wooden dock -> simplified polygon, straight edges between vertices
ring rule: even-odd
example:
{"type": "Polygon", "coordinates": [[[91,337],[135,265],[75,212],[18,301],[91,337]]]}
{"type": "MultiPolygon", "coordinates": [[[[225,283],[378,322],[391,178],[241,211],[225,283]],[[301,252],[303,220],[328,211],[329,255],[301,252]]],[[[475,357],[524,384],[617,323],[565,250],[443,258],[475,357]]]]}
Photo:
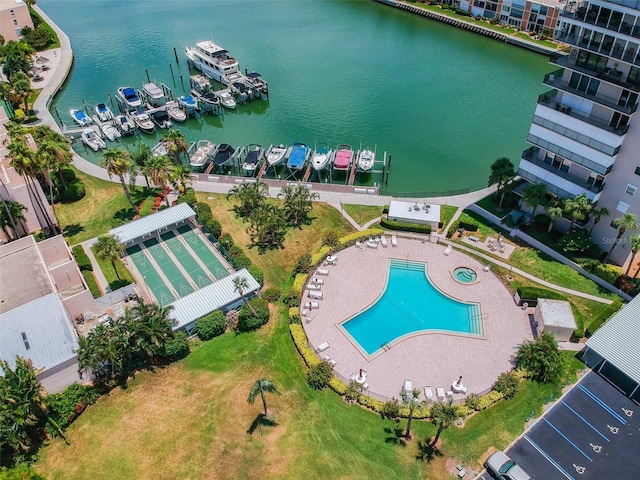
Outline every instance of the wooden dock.
{"type": "Polygon", "coordinates": [[[309,165],[308,165],[302,180],[303,182],[307,182],[312,172],[312,166],[310,162],[309,165]]]}
{"type": "Polygon", "coordinates": [[[268,163],[266,159],[264,159],[260,168],[258,171],[257,176],[258,179],[262,178],[265,174],[268,167],[268,163]]]}
{"type": "Polygon", "coordinates": [[[350,168],[350,173],[349,173],[347,185],[351,186],[354,184],[357,168],[357,155],[355,155],[352,161],[350,168]]]}

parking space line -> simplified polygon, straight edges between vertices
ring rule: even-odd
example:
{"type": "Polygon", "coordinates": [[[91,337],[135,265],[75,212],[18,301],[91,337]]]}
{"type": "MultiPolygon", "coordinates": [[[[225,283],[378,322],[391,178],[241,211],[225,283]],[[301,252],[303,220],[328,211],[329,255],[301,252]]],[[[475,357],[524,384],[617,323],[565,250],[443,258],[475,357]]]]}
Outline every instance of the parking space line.
{"type": "Polygon", "coordinates": [[[569,480],[574,480],[576,479],[569,474],[556,462],[540,447],[527,435],[524,435],[523,438],[527,440],[540,454],[569,480]]]}
{"type": "Polygon", "coordinates": [[[587,425],[591,428],[597,433],[605,440],[610,443],[610,440],[583,417],[570,406],[563,400],[560,402],[579,418],[587,425]]]}
{"type": "Polygon", "coordinates": [[[543,420],[569,443],[579,452],[586,458],[590,461],[593,462],[593,460],[584,452],[571,440],[554,425],[545,418],[543,420]]]}
{"type": "Polygon", "coordinates": [[[609,413],[615,418],[620,421],[623,425],[627,424],[626,420],[617,413],[610,407],[598,397],[584,386],[580,384],[578,387],[581,390],[595,402],[600,405],[603,409],[609,413]]]}

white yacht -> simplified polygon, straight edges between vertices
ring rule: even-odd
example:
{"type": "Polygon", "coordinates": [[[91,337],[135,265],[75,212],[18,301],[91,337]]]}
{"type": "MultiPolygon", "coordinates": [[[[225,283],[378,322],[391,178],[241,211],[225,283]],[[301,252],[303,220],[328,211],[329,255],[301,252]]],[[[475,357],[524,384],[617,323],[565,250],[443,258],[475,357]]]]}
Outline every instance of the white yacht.
{"type": "Polygon", "coordinates": [[[134,88],[130,87],[119,87],[117,93],[118,91],[118,96],[125,109],[130,110],[135,109],[142,105],[142,102],[134,88]]]}
{"type": "Polygon", "coordinates": [[[143,95],[148,103],[154,107],[162,106],[166,104],[167,100],[164,93],[161,88],[154,83],[151,82],[143,84],[142,88],[143,92],[143,95]]]}
{"type": "Polygon", "coordinates": [[[110,123],[105,123],[100,127],[105,137],[107,137],[110,141],[114,141],[122,137],[120,132],[115,126],[110,123]]]}
{"type": "Polygon", "coordinates": [[[196,47],[185,47],[185,52],[191,64],[205,75],[221,83],[225,83],[225,76],[238,72],[239,68],[238,62],[233,57],[229,56],[227,50],[215,44],[209,40],[197,42],[196,47]]]}
{"type": "Polygon", "coordinates": [[[190,165],[193,170],[198,171],[202,171],[207,165],[210,161],[213,154],[215,150],[215,145],[207,140],[201,140],[197,142],[195,151],[190,157],[190,165]]]}
{"type": "Polygon", "coordinates": [[[363,172],[367,172],[371,170],[374,166],[375,162],[375,152],[369,149],[365,149],[360,151],[357,157],[357,169],[363,172]]]}
{"type": "Polygon", "coordinates": [[[153,133],[155,126],[153,122],[150,117],[144,110],[140,109],[140,110],[131,113],[131,118],[139,130],[140,130],[146,133],[153,133]]]}
{"type": "Polygon", "coordinates": [[[82,142],[94,151],[98,152],[98,150],[106,148],[106,144],[95,131],[91,128],[86,128],[82,131],[81,136],[82,142]]]}
{"type": "Polygon", "coordinates": [[[223,91],[221,90],[214,93],[218,96],[221,105],[228,109],[236,109],[236,102],[232,94],[225,90],[223,91]]]}
{"type": "Polygon", "coordinates": [[[184,122],[187,117],[186,112],[175,102],[168,102],[166,111],[168,115],[172,121],[180,122],[184,122]]]}
{"type": "Polygon", "coordinates": [[[267,161],[269,168],[282,162],[284,158],[287,151],[287,147],[281,144],[277,146],[271,146],[267,154],[267,161]]]}
{"type": "Polygon", "coordinates": [[[317,145],[312,156],[311,163],[313,167],[316,171],[322,170],[329,165],[333,153],[330,147],[326,143],[322,143],[317,145]]]}
{"type": "Polygon", "coordinates": [[[115,117],[114,121],[124,135],[130,135],[135,133],[136,126],[132,120],[127,116],[123,114],[120,114],[115,117]]]}
{"type": "Polygon", "coordinates": [[[107,105],[103,103],[100,103],[95,106],[95,111],[98,118],[101,122],[107,122],[113,118],[113,114],[107,105]]]}

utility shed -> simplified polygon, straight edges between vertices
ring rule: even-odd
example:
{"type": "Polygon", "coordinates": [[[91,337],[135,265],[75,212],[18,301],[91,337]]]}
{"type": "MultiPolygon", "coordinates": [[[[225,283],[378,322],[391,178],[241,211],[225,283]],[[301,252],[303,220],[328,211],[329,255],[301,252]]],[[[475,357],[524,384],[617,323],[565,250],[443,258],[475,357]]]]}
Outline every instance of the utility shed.
{"type": "Polygon", "coordinates": [[[577,327],[570,303],[566,301],[540,298],[534,312],[534,318],[537,323],[539,333],[546,332],[551,333],[558,342],[565,342],[569,341],[574,331],[577,327]]]}
{"type": "Polygon", "coordinates": [[[440,205],[429,204],[426,202],[407,202],[394,200],[390,202],[388,216],[388,220],[427,225],[431,226],[433,231],[436,232],[439,226],[441,209],[440,205]]]}

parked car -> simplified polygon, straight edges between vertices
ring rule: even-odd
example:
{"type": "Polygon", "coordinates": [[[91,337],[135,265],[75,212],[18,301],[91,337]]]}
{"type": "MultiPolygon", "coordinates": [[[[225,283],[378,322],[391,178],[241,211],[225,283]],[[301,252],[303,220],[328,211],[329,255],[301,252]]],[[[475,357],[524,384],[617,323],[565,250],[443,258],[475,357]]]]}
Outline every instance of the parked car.
{"type": "Polygon", "coordinates": [[[491,455],[486,461],[484,465],[488,472],[495,478],[499,480],[534,480],[522,467],[512,460],[502,451],[498,451],[491,455]]]}

